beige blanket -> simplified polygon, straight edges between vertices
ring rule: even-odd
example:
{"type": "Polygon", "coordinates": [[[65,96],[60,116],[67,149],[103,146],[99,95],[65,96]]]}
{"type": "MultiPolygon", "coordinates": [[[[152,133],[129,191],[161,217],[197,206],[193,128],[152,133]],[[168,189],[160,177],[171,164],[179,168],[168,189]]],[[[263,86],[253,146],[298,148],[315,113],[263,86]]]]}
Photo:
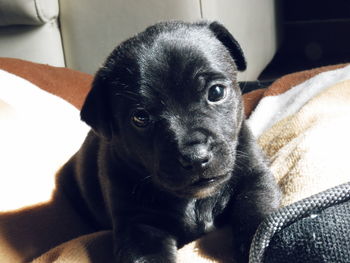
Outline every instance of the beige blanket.
{"type": "MultiPolygon", "coordinates": [[[[0,210],[0,263],[30,262],[37,263],[55,262],[59,263],[68,262],[77,263],[112,262],[112,238],[111,231],[93,232],[85,223],[79,219],[75,212],[64,199],[58,198],[52,184],[54,176],[52,169],[57,169],[78,145],[84,138],[87,128],[79,121],[78,112],[52,93],[69,101],[79,108],[88,89],[87,85],[91,82],[91,76],[65,69],[61,69],[10,59],[0,59],[0,79],[0,126],[10,121],[13,125],[0,130],[0,154],[2,162],[0,169],[0,186],[5,192],[1,193],[0,210]],[[7,154],[13,148],[19,150],[29,146],[25,155],[7,154]],[[45,115],[55,114],[60,125],[55,127],[45,115]],[[70,126],[74,131],[68,141],[63,130],[70,126]],[[57,83],[67,74],[66,84],[62,89],[57,83]],[[44,135],[39,131],[49,131],[48,140],[39,140],[44,135]],[[16,93],[10,83],[9,78],[16,82],[16,93]],[[40,82],[33,76],[40,71],[40,82]],[[25,95],[25,99],[21,101],[15,98],[25,95]],[[18,94],[10,99],[9,93],[18,94]],[[34,137],[36,141],[35,146],[31,145],[34,137]],[[67,79],[74,79],[75,85],[67,79]],[[70,149],[66,152],[58,154],[65,149],[70,149]],[[41,166],[49,166],[46,171],[41,166]],[[49,130],[44,126],[53,126],[49,130]]],[[[282,78],[266,90],[255,91],[244,96],[245,106],[250,125],[260,144],[270,158],[272,170],[278,180],[284,194],[283,205],[287,205],[300,199],[349,180],[350,168],[347,160],[350,143],[347,139],[350,129],[350,68],[339,65],[289,75],[282,78]]],[[[232,239],[228,227],[215,232],[180,249],[178,255],[178,262],[235,262],[230,243],[232,239]]]]}
{"type": "Polygon", "coordinates": [[[349,159],[350,141],[347,137],[350,133],[350,80],[346,80],[328,88],[307,102],[300,110],[278,122],[260,136],[259,143],[263,148],[271,160],[272,166],[272,170],[278,180],[284,194],[282,204],[286,205],[334,186],[350,181],[350,164],[349,159]]]}

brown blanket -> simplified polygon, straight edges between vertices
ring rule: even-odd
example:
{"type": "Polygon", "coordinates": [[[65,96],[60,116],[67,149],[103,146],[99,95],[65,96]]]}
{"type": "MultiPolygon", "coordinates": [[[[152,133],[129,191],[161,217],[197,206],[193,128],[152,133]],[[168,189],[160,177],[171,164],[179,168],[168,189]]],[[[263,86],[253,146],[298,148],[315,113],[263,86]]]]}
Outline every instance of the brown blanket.
{"type": "MultiPolygon", "coordinates": [[[[347,134],[346,124],[348,113],[350,83],[346,81],[328,87],[307,99],[307,101],[289,115],[278,120],[258,135],[260,144],[271,159],[273,172],[278,179],[284,193],[283,205],[285,205],[348,179],[342,175],[348,174],[350,168],[345,165],[345,160],[340,159],[338,163],[330,162],[327,167],[319,166],[320,162],[324,162],[331,157],[332,153],[337,152],[341,143],[344,133],[339,134],[337,129],[330,130],[330,127],[342,127],[347,134]],[[337,164],[337,180],[330,180],[331,169],[337,164]],[[320,138],[338,137],[335,144],[320,138]],[[317,181],[321,171],[322,181],[317,181]],[[320,156],[314,153],[328,153],[320,156]],[[321,109],[332,109],[331,112],[321,109]]],[[[77,262],[81,263],[100,262],[112,262],[112,240],[111,231],[94,232],[77,216],[75,212],[64,199],[53,193],[53,198],[49,201],[20,209],[0,213],[0,263],[24,262],[42,263],[51,262],[77,262]]],[[[14,59],[1,58],[0,63],[0,68],[28,80],[39,87],[68,101],[80,109],[93,77],[83,73],[63,68],[57,68],[14,59]]],[[[278,80],[268,89],[254,91],[244,96],[246,115],[252,117],[250,124],[253,130],[258,126],[260,120],[253,120],[260,109],[257,105],[265,101],[268,106],[272,97],[279,101],[279,95],[287,94],[297,86],[307,81],[312,82],[313,78],[323,72],[333,72],[346,65],[337,65],[297,73],[286,76],[278,80]]],[[[229,229],[221,229],[207,236],[180,249],[178,255],[178,262],[234,262],[234,257],[230,244],[231,237],[229,229]]],[[[342,150],[350,149],[345,144],[342,150]]],[[[311,84],[304,87],[308,88],[313,89],[311,84]]]]}

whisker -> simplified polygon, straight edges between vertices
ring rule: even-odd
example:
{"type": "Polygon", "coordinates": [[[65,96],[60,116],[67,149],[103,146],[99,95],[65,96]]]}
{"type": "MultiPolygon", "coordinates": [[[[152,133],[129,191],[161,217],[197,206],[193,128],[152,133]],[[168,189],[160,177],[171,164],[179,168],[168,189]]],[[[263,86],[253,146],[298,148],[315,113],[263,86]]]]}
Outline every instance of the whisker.
{"type": "Polygon", "coordinates": [[[248,84],[245,80],[244,82],[239,82],[239,86],[243,94],[244,92],[245,94],[245,90],[248,84]]]}
{"type": "Polygon", "coordinates": [[[135,195],[137,192],[140,186],[151,178],[151,175],[147,176],[143,178],[136,184],[134,186],[132,190],[132,194],[135,195]]]}
{"type": "Polygon", "coordinates": [[[141,182],[145,181],[151,178],[153,176],[150,175],[148,176],[147,176],[141,179],[143,180],[139,181],[141,182]]]}
{"type": "Polygon", "coordinates": [[[237,156],[242,157],[249,158],[249,154],[245,152],[237,150],[236,151],[237,156]]]}

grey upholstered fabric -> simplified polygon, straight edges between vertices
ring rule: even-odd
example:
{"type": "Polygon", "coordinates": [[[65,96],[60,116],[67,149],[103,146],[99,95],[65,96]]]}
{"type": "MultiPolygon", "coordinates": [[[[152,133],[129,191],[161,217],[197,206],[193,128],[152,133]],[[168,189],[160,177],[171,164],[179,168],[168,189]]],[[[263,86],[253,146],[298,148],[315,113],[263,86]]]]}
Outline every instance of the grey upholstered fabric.
{"type": "Polygon", "coordinates": [[[0,0],[0,26],[26,25],[42,25],[50,21],[55,20],[58,16],[59,11],[59,7],[58,0],[0,0]]]}

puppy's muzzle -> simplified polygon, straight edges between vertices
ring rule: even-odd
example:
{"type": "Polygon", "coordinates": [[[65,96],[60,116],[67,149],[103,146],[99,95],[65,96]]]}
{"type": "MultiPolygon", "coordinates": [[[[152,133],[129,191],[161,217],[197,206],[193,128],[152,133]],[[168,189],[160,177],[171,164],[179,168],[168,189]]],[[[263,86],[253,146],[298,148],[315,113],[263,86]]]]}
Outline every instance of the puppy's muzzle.
{"type": "Polygon", "coordinates": [[[189,146],[187,146],[179,155],[178,160],[182,168],[188,171],[196,171],[198,172],[207,168],[210,164],[212,160],[212,155],[207,144],[200,143],[189,146]]]}
{"type": "Polygon", "coordinates": [[[179,145],[179,151],[178,160],[181,167],[186,170],[190,172],[200,173],[201,172],[209,167],[211,163],[213,158],[211,150],[211,143],[210,136],[207,135],[206,132],[196,130],[191,132],[187,133],[187,136],[182,139],[182,144],[179,145]]]}

